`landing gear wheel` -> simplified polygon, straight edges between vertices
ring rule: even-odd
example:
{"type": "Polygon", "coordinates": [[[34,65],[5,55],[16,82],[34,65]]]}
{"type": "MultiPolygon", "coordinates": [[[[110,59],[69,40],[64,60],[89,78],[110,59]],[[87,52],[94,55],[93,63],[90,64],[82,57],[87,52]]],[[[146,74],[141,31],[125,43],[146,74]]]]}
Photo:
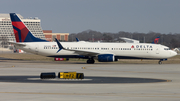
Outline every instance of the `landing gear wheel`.
{"type": "Polygon", "coordinates": [[[162,61],[157,62],[160,64],[162,64],[162,61]]]}
{"type": "Polygon", "coordinates": [[[87,60],[87,64],[90,64],[90,60],[87,60]]]}
{"type": "Polygon", "coordinates": [[[94,62],[94,59],[88,59],[87,62],[87,64],[94,64],[95,60],[94,62]]]}

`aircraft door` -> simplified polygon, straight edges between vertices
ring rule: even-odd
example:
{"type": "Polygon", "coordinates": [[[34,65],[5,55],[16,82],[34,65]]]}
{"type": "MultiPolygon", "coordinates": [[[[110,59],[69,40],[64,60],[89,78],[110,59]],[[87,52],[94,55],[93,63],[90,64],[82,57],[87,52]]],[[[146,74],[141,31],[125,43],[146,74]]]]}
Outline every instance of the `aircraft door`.
{"type": "Polygon", "coordinates": [[[35,53],[38,54],[39,48],[37,44],[35,46],[35,53]]]}
{"type": "Polygon", "coordinates": [[[159,47],[156,47],[156,54],[159,54],[159,47]]]}

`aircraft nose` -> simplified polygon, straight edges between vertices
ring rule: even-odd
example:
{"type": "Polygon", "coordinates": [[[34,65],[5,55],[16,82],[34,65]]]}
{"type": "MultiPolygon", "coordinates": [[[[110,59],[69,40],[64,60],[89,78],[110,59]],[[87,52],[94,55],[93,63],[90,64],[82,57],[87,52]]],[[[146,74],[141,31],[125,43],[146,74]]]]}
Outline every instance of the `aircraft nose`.
{"type": "Polygon", "coordinates": [[[171,55],[174,56],[178,55],[177,54],[177,52],[173,51],[171,51],[171,55]]]}

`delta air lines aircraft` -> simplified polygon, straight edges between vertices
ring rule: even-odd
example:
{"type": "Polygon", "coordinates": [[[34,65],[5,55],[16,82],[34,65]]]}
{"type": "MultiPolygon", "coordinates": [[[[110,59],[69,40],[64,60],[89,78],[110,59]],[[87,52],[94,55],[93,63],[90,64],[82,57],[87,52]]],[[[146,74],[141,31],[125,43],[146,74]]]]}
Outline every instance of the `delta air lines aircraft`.
{"type": "Polygon", "coordinates": [[[160,61],[168,60],[166,59],[174,56],[178,54],[167,47],[163,45],[158,44],[140,43],[103,43],[83,42],[59,42],[56,38],[56,42],[49,42],[45,40],[34,37],[32,34],[18,16],[14,13],[10,13],[10,16],[15,36],[16,40],[16,42],[9,42],[16,46],[16,48],[24,50],[24,51],[32,53],[49,57],[70,58],[81,58],[88,59],[87,62],[93,64],[95,59],[96,59],[100,62],[109,62],[118,61],[118,59],[154,59],[159,60],[159,64],[163,63],[160,61]]]}

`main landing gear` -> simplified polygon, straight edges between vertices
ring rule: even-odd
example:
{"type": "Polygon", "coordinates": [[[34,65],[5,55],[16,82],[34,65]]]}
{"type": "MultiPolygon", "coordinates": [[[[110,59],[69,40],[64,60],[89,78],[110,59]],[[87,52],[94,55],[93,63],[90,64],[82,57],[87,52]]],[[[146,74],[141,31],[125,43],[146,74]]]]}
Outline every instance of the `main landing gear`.
{"type": "Polygon", "coordinates": [[[94,64],[95,60],[94,62],[94,59],[91,58],[87,60],[87,64],[94,64]]]}

